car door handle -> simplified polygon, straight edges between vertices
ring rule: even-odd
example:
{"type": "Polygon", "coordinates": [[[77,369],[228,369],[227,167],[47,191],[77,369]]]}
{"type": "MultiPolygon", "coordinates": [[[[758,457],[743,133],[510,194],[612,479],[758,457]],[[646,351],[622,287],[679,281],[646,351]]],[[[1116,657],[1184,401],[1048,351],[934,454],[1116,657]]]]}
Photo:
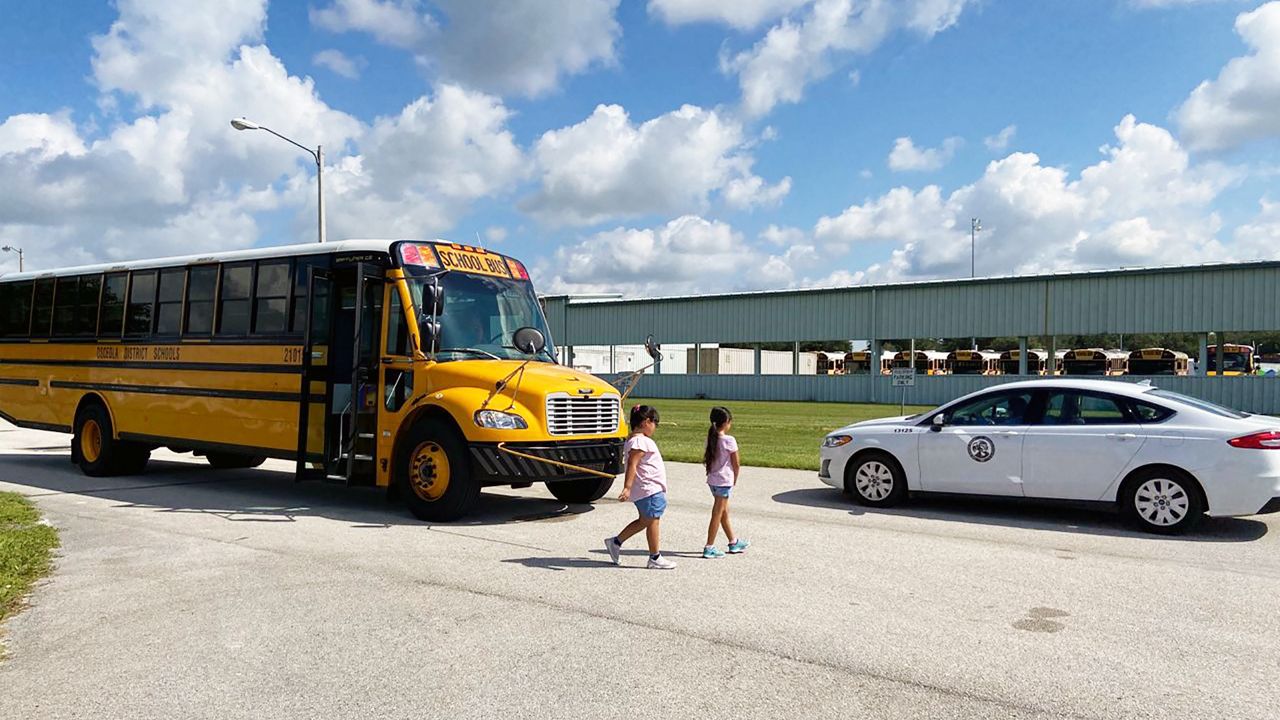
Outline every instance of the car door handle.
{"type": "Polygon", "coordinates": [[[1130,433],[1109,433],[1106,437],[1123,442],[1137,438],[1136,434],[1130,433]]]}
{"type": "Polygon", "coordinates": [[[1020,434],[1018,431],[1008,430],[1004,431],[996,431],[991,434],[999,436],[1016,436],[1020,434]]]}

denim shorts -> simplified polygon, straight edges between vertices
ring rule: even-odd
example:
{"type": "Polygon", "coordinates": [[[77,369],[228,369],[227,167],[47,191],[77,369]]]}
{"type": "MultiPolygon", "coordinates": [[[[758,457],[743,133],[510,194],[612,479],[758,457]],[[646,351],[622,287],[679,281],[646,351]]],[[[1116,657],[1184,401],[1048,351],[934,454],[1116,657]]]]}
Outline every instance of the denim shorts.
{"type": "Polygon", "coordinates": [[[641,516],[647,518],[660,518],[663,514],[667,506],[667,501],[665,492],[661,492],[633,501],[641,516]]]}
{"type": "Polygon", "coordinates": [[[733,486],[722,486],[708,485],[709,489],[714,497],[723,498],[729,498],[732,490],[733,486]]]}

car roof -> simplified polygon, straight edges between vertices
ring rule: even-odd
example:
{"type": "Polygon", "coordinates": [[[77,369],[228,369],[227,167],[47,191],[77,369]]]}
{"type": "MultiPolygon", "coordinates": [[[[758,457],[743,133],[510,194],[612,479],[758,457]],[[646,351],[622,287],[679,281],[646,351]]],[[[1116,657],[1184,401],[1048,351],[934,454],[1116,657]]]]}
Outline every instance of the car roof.
{"type": "Polygon", "coordinates": [[[1123,395],[1131,397],[1139,397],[1156,388],[1152,385],[1129,381],[1062,378],[1049,378],[1013,382],[996,385],[984,390],[1025,389],[1038,389],[1043,388],[1084,390],[1123,395]]]}

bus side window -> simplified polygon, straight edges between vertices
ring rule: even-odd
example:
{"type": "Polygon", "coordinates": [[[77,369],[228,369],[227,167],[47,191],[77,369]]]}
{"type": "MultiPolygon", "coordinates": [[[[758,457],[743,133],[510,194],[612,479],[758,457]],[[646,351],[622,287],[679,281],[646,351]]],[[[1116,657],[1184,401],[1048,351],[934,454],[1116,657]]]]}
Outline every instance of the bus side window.
{"type": "Polygon", "coordinates": [[[156,335],[172,337],[179,335],[181,330],[182,304],[186,275],[185,269],[172,269],[161,271],[160,276],[158,299],[156,310],[156,335]]]}
{"type": "MultiPolygon", "coordinates": [[[[326,269],[327,257],[308,257],[297,259],[294,276],[290,333],[300,334],[304,333],[309,277],[309,268],[313,267],[318,271],[326,269]]],[[[315,293],[312,317],[312,335],[317,338],[326,338],[328,333],[329,283],[319,279],[315,282],[315,293]]]]}
{"type": "Polygon", "coordinates": [[[29,332],[33,283],[29,281],[0,285],[0,337],[26,337],[29,332]]]}
{"type": "Polygon", "coordinates": [[[37,280],[35,285],[33,305],[33,314],[31,328],[31,337],[40,338],[49,337],[52,315],[54,295],[54,279],[37,280]]]}
{"type": "Polygon", "coordinates": [[[131,275],[131,282],[125,324],[125,332],[127,336],[141,337],[150,335],[152,330],[153,314],[157,285],[157,273],[153,271],[134,271],[131,275]]]}
{"type": "Polygon", "coordinates": [[[187,286],[186,321],[185,335],[206,336],[212,334],[213,329],[215,293],[217,284],[218,266],[201,266],[190,268],[187,286]]]}
{"type": "Polygon", "coordinates": [[[80,297],[78,277],[61,277],[56,279],[55,302],[53,313],[53,336],[70,336],[75,334],[76,318],[80,297]]]}
{"type": "Polygon", "coordinates": [[[102,294],[98,333],[99,337],[104,339],[111,338],[117,339],[121,337],[123,329],[124,308],[128,277],[126,273],[108,274],[105,278],[102,294]]]}
{"type": "Polygon", "coordinates": [[[288,307],[290,292],[290,260],[274,260],[258,262],[254,303],[255,307],[253,333],[259,335],[278,335],[286,332],[289,318],[288,307]]]}
{"type": "Polygon", "coordinates": [[[223,265],[222,276],[219,294],[218,335],[247,335],[250,329],[253,268],[252,262],[233,265],[223,265]]]}

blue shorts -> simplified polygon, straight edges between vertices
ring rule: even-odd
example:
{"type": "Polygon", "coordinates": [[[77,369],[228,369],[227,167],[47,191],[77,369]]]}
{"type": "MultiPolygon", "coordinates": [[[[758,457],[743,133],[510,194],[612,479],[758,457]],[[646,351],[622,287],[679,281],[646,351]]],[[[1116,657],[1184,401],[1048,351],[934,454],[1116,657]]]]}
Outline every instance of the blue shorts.
{"type": "Polygon", "coordinates": [[[667,501],[665,492],[661,492],[633,501],[641,516],[647,518],[660,518],[663,514],[667,506],[667,501]]]}
{"type": "Polygon", "coordinates": [[[714,497],[725,498],[729,498],[732,490],[733,486],[722,486],[708,485],[709,489],[714,497]]]}

